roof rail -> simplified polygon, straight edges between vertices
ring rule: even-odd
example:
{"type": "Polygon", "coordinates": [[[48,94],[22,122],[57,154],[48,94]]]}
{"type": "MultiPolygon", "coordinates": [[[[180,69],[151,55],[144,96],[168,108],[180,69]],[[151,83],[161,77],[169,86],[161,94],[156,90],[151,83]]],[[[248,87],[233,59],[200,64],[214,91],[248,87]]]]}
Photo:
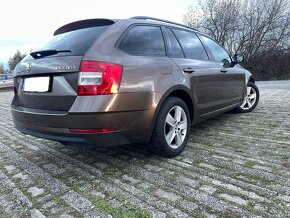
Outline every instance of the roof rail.
{"type": "Polygon", "coordinates": [[[146,16],[135,16],[130,18],[131,19],[135,19],[146,20],[150,20],[163,22],[172,24],[180,26],[194,30],[198,30],[191,27],[187,26],[183,24],[178,23],[170,21],[157,18],[146,16]]]}

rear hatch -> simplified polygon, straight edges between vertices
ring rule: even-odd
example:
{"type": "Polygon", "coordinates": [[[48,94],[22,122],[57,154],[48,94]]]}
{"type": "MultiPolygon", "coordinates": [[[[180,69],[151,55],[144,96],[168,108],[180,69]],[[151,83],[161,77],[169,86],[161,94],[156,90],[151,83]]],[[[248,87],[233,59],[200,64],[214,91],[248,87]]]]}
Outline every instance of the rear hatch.
{"type": "Polygon", "coordinates": [[[79,70],[82,59],[85,54],[92,45],[99,37],[115,21],[103,19],[94,19],[75,22],[64,26],[55,31],[54,37],[42,46],[29,54],[18,64],[15,70],[15,81],[16,94],[11,106],[43,110],[68,111],[71,107],[77,95],[77,90],[79,70]]]}

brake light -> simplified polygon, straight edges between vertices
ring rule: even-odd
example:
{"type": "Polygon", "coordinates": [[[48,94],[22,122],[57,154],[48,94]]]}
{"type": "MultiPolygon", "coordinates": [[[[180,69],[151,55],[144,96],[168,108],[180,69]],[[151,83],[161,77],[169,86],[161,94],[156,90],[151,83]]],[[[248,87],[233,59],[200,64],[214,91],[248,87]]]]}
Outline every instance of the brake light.
{"type": "Polygon", "coordinates": [[[82,61],[80,69],[78,84],[78,95],[104,95],[118,93],[119,88],[123,69],[123,66],[115,64],[102,62],[88,61],[82,61]]]}
{"type": "Polygon", "coordinates": [[[17,90],[15,86],[13,87],[14,95],[18,94],[17,93],[17,90]]]}

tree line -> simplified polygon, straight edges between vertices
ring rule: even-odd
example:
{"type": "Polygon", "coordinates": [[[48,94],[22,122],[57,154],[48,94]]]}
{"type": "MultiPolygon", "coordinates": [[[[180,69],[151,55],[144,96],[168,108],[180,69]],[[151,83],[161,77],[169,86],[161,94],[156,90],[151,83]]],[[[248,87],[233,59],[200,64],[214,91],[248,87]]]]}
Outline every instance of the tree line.
{"type": "MultiPolygon", "coordinates": [[[[199,0],[199,5],[196,7],[190,7],[188,12],[184,16],[184,23],[189,26],[196,28],[212,37],[228,50],[232,56],[237,53],[245,54],[246,60],[243,65],[252,72],[257,80],[267,80],[290,79],[290,6],[288,0],[204,0],[199,0]]],[[[18,62],[20,62],[26,55],[18,51],[8,60],[9,69],[4,69],[3,63],[0,63],[0,74],[9,72],[14,69],[18,62]]]]}
{"type": "Polygon", "coordinates": [[[290,79],[290,66],[289,62],[290,58],[290,6],[288,0],[233,0],[200,0],[197,7],[190,7],[188,12],[184,16],[184,23],[189,26],[196,28],[207,34],[213,38],[229,51],[231,55],[238,53],[243,53],[247,60],[242,64],[253,73],[256,79],[260,80],[285,79],[290,79]]]}
{"type": "Polygon", "coordinates": [[[26,55],[25,53],[21,53],[20,49],[19,51],[18,49],[15,54],[11,57],[9,58],[8,63],[8,69],[5,68],[2,62],[0,64],[0,74],[5,74],[9,73],[14,70],[16,66],[26,55]]]}

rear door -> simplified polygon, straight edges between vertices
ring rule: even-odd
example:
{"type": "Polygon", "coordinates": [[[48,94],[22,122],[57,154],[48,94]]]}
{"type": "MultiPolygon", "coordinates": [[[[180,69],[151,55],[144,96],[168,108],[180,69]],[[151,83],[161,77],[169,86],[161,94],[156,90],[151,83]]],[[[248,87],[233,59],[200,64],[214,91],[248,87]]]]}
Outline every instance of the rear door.
{"type": "Polygon", "coordinates": [[[209,56],[206,51],[197,35],[193,32],[177,29],[173,29],[165,28],[167,38],[168,48],[168,54],[172,59],[179,67],[181,71],[189,82],[191,86],[191,90],[194,97],[198,112],[199,115],[204,115],[219,109],[223,106],[221,100],[222,99],[221,92],[222,86],[221,81],[224,79],[216,63],[209,60],[209,56]]]}

